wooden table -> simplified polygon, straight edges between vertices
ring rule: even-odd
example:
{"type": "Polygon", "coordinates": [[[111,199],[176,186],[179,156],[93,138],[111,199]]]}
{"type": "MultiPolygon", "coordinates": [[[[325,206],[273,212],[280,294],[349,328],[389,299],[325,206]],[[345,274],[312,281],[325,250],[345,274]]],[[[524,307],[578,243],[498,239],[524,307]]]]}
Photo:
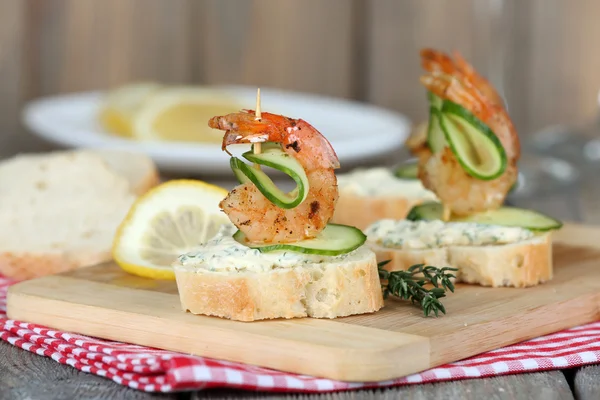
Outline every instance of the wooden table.
{"type": "MultiPolygon", "coordinates": [[[[25,399],[149,399],[153,398],[176,399],[197,399],[204,398],[227,399],[255,399],[259,398],[280,399],[354,399],[477,399],[496,400],[505,399],[544,400],[562,400],[572,399],[585,400],[600,399],[600,365],[574,369],[451,382],[417,385],[379,390],[366,390],[318,395],[310,395],[255,393],[221,389],[163,395],[146,393],[127,388],[101,377],[81,372],[71,367],[59,364],[51,359],[30,353],[0,341],[0,400],[25,399]]],[[[538,199],[526,199],[516,200],[516,206],[533,207],[541,211],[551,213],[554,217],[577,222],[600,223],[600,214],[586,205],[583,199],[590,196],[591,187],[583,191],[581,187],[538,199]]],[[[224,186],[231,186],[227,183],[216,182],[224,186]]]]}

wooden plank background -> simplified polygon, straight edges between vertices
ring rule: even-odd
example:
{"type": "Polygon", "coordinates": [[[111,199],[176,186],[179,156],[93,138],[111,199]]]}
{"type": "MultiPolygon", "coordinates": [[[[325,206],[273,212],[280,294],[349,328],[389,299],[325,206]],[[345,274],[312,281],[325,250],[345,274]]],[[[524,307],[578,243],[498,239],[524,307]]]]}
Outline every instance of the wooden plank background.
{"type": "Polygon", "coordinates": [[[35,97],[60,93],[105,88],[134,80],[154,80],[171,83],[237,83],[277,87],[361,100],[397,110],[418,121],[426,116],[423,90],[417,80],[420,72],[418,50],[424,46],[458,50],[497,85],[506,96],[510,112],[522,136],[552,124],[571,124],[589,121],[598,112],[597,98],[600,87],[600,52],[596,49],[600,39],[600,0],[588,0],[267,0],[0,0],[0,157],[49,147],[22,129],[19,112],[23,103],[35,97]]]}

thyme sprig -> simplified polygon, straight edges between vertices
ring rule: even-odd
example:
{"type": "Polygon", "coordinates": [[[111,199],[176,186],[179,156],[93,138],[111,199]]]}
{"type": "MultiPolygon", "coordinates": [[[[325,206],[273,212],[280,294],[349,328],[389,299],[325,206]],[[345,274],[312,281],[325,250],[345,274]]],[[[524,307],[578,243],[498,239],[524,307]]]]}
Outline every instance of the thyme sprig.
{"type": "Polygon", "coordinates": [[[406,271],[402,270],[389,272],[383,268],[390,260],[378,263],[379,276],[382,283],[383,296],[387,299],[390,294],[405,300],[410,300],[412,304],[419,304],[426,318],[433,312],[437,318],[439,312],[446,313],[445,307],[439,299],[446,296],[446,290],[454,291],[454,286],[451,280],[456,276],[448,271],[457,271],[457,269],[448,267],[440,268],[423,264],[417,264],[410,267],[406,271]],[[424,287],[429,284],[434,288],[428,289],[424,287]]]}

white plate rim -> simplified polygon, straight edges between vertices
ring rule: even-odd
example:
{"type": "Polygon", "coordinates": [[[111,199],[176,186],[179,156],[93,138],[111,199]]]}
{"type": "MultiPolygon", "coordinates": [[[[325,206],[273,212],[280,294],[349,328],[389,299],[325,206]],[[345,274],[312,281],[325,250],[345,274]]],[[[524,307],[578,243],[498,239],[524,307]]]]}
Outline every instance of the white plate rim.
{"type": "MultiPolygon", "coordinates": [[[[98,101],[105,92],[101,90],[76,92],[43,97],[32,100],[25,104],[21,113],[22,122],[33,134],[52,143],[69,148],[110,148],[148,154],[157,164],[159,169],[172,172],[197,173],[208,173],[214,175],[230,174],[228,155],[216,144],[177,143],[132,141],[102,132],[78,131],[75,135],[68,133],[48,117],[49,110],[61,103],[67,103],[77,101],[98,101]]],[[[353,100],[265,87],[261,87],[261,96],[264,100],[265,93],[297,101],[330,103],[342,110],[361,112],[365,118],[378,118],[388,122],[389,126],[395,126],[388,132],[365,132],[364,136],[356,135],[343,138],[345,142],[335,144],[336,139],[330,139],[342,164],[355,164],[388,152],[400,150],[404,146],[404,142],[410,131],[411,121],[404,115],[385,108],[353,100]]],[[[218,86],[207,86],[237,93],[256,92],[256,87],[237,85],[220,85],[218,86]]]]}

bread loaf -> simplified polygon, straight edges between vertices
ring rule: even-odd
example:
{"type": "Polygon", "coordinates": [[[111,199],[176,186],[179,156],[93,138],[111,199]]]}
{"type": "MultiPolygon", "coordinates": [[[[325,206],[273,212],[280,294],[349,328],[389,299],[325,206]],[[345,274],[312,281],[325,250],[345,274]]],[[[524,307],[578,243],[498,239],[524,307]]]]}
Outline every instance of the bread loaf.
{"type": "Polygon", "coordinates": [[[142,155],[134,156],[124,153],[113,153],[103,150],[101,156],[91,151],[58,151],[42,154],[22,154],[0,162],[0,275],[20,280],[62,272],[111,260],[112,241],[115,231],[139,193],[153,185],[155,169],[147,167],[147,160],[142,155]]]}

